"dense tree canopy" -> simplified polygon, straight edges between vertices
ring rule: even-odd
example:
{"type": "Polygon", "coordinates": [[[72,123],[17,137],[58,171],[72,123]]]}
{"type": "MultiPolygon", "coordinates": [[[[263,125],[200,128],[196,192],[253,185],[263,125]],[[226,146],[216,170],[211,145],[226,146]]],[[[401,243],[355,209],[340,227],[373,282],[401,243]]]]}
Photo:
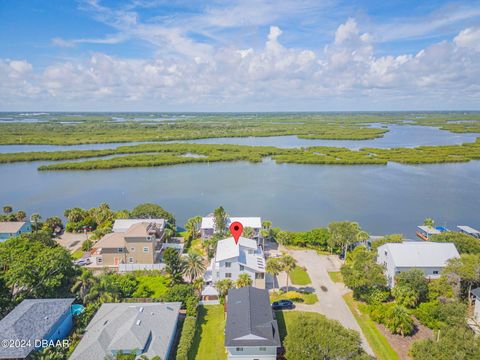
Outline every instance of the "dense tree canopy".
{"type": "Polygon", "coordinates": [[[173,215],[164,209],[160,206],[156,204],[150,203],[146,203],[136,206],[130,213],[130,217],[133,218],[146,219],[157,218],[161,218],[166,219],[173,227],[175,224],[175,219],[173,215]]]}
{"type": "Polygon", "coordinates": [[[437,235],[432,235],[431,241],[438,242],[449,242],[454,243],[457,249],[461,254],[465,253],[472,254],[480,254],[480,241],[473,237],[462,233],[456,232],[444,232],[437,235]]]}
{"type": "Polygon", "coordinates": [[[8,290],[9,296],[15,303],[25,298],[45,298],[56,296],[62,292],[67,293],[75,271],[70,254],[62,247],[55,245],[45,244],[41,241],[36,240],[30,235],[23,235],[15,238],[11,238],[0,244],[0,277],[8,290]]]}
{"type": "Polygon", "coordinates": [[[374,252],[367,250],[364,246],[360,246],[351,252],[341,270],[345,284],[353,290],[354,297],[358,299],[363,298],[376,289],[382,289],[386,287],[387,281],[384,273],[384,269],[382,265],[376,263],[376,255],[374,252]]]}
{"type": "Polygon", "coordinates": [[[286,357],[290,360],[306,360],[353,359],[357,360],[362,359],[369,359],[369,356],[364,353],[361,347],[360,335],[355,331],[344,328],[336,321],[330,320],[320,315],[314,317],[302,314],[298,318],[288,329],[287,335],[284,341],[284,345],[286,350],[286,357]]]}
{"type": "Polygon", "coordinates": [[[432,338],[414,342],[410,350],[411,357],[415,360],[448,360],[457,359],[459,360],[480,359],[480,337],[475,337],[473,332],[469,329],[465,327],[455,327],[451,328],[448,328],[441,332],[437,338],[432,338]]]}

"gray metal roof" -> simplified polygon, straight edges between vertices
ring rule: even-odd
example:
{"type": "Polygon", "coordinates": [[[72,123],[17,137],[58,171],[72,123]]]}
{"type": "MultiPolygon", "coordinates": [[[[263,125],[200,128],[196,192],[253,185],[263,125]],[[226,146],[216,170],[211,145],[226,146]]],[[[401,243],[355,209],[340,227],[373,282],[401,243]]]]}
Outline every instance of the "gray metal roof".
{"type": "Polygon", "coordinates": [[[101,360],[115,352],[122,351],[126,352],[138,350],[149,357],[157,355],[163,359],[167,359],[170,345],[175,333],[181,302],[173,303],[104,303],[86,328],[86,333],[72,354],[69,360],[101,360]]]}
{"type": "Polygon", "coordinates": [[[480,299],[480,287],[476,288],[471,290],[471,294],[475,296],[478,299],[480,299]]]}
{"type": "Polygon", "coordinates": [[[230,289],[228,293],[227,312],[227,321],[225,333],[225,346],[274,346],[278,347],[281,346],[277,322],[273,317],[273,313],[271,307],[267,290],[255,288],[250,286],[237,289],[230,289]]]}
{"type": "Polygon", "coordinates": [[[34,348],[34,340],[39,340],[48,335],[59,319],[68,311],[70,311],[70,307],[75,299],[27,299],[23,301],[13,310],[0,321],[0,340],[20,339],[31,340],[32,346],[28,347],[0,347],[0,359],[17,358],[25,358],[34,348]]]}

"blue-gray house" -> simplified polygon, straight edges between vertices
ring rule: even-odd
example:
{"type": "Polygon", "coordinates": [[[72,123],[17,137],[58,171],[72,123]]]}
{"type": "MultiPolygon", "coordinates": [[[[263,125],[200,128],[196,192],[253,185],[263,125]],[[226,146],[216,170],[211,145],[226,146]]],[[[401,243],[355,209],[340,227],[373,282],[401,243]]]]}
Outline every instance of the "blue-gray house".
{"type": "Polygon", "coordinates": [[[28,299],[23,301],[13,310],[0,321],[0,342],[2,345],[0,348],[0,359],[24,359],[33,351],[41,346],[41,340],[54,341],[65,339],[70,333],[73,326],[72,312],[71,305],[75,299],[28,299]],[[22,345],[12,343],[12,341],[19,340],[23,341],[22,345]]]}
{"type": "Polygon", "coordinates": [[[29,222],[0,222],[0,242],[1,242],[11,237],[19,236],[20,234],[24,233],[28,233],[32,231],[31,223],[29,222]]]}

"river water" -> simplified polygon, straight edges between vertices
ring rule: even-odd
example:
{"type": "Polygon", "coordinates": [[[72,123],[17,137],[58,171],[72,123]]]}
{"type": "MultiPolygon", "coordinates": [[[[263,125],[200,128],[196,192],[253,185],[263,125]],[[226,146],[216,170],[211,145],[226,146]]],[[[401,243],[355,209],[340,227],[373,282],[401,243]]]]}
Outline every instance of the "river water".
{"type": "MultiPolygon", "coordinates": [[[[168,167],[80,171],[38,172],[37,167],[45,162],[0,164],[0,205],[10,204],[29,213],[38,212],[44,217],[63,214],[64,209],[76,206],[88,208],[106,202],[116,209],[131,208],[141,202],[155,202],[174,213],[180,226],[191,216],[206,214],[222,204],[230,214],[238,216],[260,216],[285,229],[302,230],[325,225],[334,220],[356,220],[371,234],[402,233],[409,237],[414,237],[415,227],[426,217],[432,217],[440,224],[453,228],[457,225],[467,225],[480,228],[480,161],[452,164],[418,165],[403,165],[392,163],[386,166],[352,166],[277,164],[267,158],[263,163],[251,164],[246,162],[180,165],[168,167]]],[[[414,146],[424,144],[447,144],[474,141],[476,134],[454,134],[430,128],[413,127],[423,135],[405,136],[404,126],[380,139],[365,141],[350,141],[302,140],[295,137],[212,139],[195,141],[205,143],[238,143],[252,145],[270,145],[286,147],[316,145],[346,146],[353,148],[372,146],[414,146]]],[[[59,147],[35,146],[1,146],[0,152],[51,150],[59,147]]],[[[110,148],[113,144],[97,144],[59,148],[110,148]]]]}

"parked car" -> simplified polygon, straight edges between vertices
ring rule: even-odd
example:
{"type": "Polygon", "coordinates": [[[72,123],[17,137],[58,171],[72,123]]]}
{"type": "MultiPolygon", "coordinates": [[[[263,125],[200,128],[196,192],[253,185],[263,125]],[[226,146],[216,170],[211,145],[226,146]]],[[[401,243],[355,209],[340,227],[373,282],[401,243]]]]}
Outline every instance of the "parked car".
{"type": "Polygon", "coordinates": [[[74,264],[79,266],[83,266],[91,264],[91,262],[90,258],[81,258],[83,259],[76,260],[74,263],[74,264]]]}
{"type": "Polygon", "coordinates": [[[294,305],[292,301],[288,300],[280,300],[272,303],[272,309],[274,310],[293,309],[294,307],[294,305]]]}

